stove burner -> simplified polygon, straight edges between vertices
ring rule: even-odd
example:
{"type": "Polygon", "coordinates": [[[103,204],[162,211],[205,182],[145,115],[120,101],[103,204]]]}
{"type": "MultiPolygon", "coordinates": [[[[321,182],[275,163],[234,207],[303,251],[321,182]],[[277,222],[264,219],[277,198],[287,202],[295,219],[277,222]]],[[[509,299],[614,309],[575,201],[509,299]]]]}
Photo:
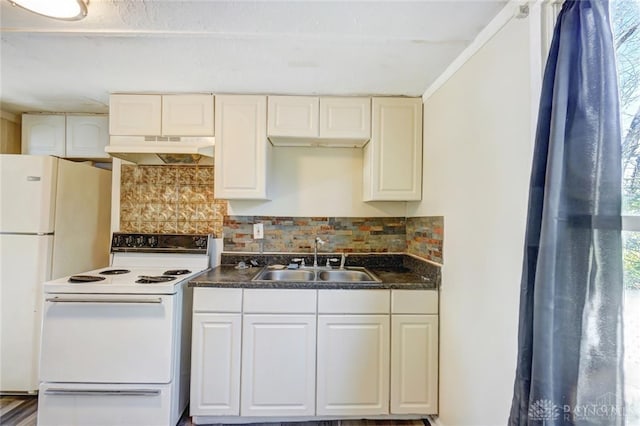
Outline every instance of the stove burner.
{"type": "Polygon", "coordinates": [[[135,281],[135,283],[146,284],[161,283],[171,281],[176,279],[176,277],[172,276],[163,275],[159,276],[140,276],[138,277],[139,279],[135,281]]]}
{"type": "Polygon", "coordinates": [[[124,269],[109,269],[107,270],[101,271],[100,274],[105,275],[116,275],[125,274],[130,272],[130,270],[124,269]]]}
{"type": "Polygon", "coordinates": [[[173,269],[175,270],[170,270],[163,272],[163,275],[177,276],[182,275],[188,274],[192,272],[192,271],[185,269],[173,269]]]}
{"type": "Polygon", "coordinates": [[[105,280],[105,277],[86,275],[74,275],[70,277],[69,276],[68,282],[71,283],[84,283],[95,282],[105,280]]]}

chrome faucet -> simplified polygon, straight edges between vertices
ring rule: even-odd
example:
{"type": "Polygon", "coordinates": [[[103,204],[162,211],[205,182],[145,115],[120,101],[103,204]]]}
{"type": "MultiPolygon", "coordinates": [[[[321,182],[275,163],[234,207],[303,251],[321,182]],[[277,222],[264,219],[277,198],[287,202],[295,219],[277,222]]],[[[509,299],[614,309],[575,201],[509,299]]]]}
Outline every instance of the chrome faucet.
{"type": "Polygon", "coordinates": [[[345,269],[346,255],[343,251],[341,254],[340,264],[339,269],[345,269]]]}
{"type": "Polygon", "coordinates": [[[325,241],[320,238],[317,236],[316,235],[314,242],[314,262],[313,267],[316,268],[318,267],[317,254],[318,244],[322,245],[325,244],[325,241]]]}

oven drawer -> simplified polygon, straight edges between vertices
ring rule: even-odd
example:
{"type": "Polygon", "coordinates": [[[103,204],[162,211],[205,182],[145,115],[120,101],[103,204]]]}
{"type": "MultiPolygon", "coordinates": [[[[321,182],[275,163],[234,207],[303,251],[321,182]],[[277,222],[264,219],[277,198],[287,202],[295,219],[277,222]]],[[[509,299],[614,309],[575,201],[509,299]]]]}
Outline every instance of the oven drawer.
{"type": "Polygon", "coordinates": [[[169,383],[172,379],[172,358],[174,335],[174,321],[182,294],[172,295],[130,295],[108,294],[104,295],[70,294],[45,294],[41,356],[40,382],[144,383],[169,383]]]}
{"type": "Polygon", "coordinates": [[[38,426],[70,426],[155,425],[169,425],[172,418],[176,419],[172,424],[178,422],[177,413],[171,413],[171,396],[170,385],[116,385],[58,384],[42,383],[39,388],[37,422],[38,426]]]}

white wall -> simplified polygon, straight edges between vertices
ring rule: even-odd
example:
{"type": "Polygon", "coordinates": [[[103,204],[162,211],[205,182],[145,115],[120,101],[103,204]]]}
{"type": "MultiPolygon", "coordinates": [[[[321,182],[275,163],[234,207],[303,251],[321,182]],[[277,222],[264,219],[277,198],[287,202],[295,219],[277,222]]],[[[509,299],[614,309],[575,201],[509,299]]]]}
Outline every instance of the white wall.
{"type": "Polygon", "coordinates": [[[524,19],[512,19],[424,103],[424,192],[422,202],[408,204],[408,216],[444,215],[444,264],[442,272],[440,342],[440,422],[447,426],[505,425],[507,421],[511,402],[516,358],[519,290],[532,146],[531,118],[534,113],[536,72],[539,68],[539,52],[530,23],[534,16],[524,19]]]}
{"type": "Polygon", "coordinates": [[[375,217],[406,216],[406,202],[362,202],[363,171],[363,149],[334,148],[275,147],[272,152],[271,174],[269,182],[269,196],[272,201],[230,201],[228,215],[262,215],[285,216],[375,217]]]}

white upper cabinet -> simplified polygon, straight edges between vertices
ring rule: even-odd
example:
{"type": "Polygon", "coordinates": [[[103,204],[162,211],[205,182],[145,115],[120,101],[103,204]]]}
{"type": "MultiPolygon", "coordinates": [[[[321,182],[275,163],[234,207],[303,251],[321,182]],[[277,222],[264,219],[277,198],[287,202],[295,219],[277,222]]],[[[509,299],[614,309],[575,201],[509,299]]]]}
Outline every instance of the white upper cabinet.
{"type": "Polygon", "coordinates": [[[66,158],[93,158],[108,157],[103,148],[108,144],[109,138],[108,128],[109,120],[106,115],[102,116],[95,115],[91,116],[77,115],[66,115],[66,158]]]}
{"type": "Polygon", "coordinates": [[[162,135],[167,136],[212,136],[214,133],[214,100],[212,95],[202,94],[196,94],[192,95],[162,95],[162,135]]]}
{"type": "Polygon", "coordinates": [[[371,100],[367,97],[321,97],[319,105],[319,133],[321,138],[339,138],[359,140],[369,140],[371,132],[371,100]]]}
{"type": "Polygon", "coordinates": [[[110,117],[110,135],[116,135],[137,136],[160,135],[161,129],[162,95],[118,94],[110,95],[109,113],[110,117]]]}
{"type": "Polygon", "coordinates": [[[64,157],[66,151],[65,146],[65,115],[22,114],[22,154],[41,155],[52,155],[64,157]]]}
{"type": "Polygon", "coordinates": [[[371,139],[364,149],[364,174],[363,178],[364,194],[363,201],[408,201],[421,200],[422,193],[422,100],[418,98],[374,98],[372,100],[372,128],[371,139]]]}
{"type": "Polygon", "coordinates": [[[23,114],[22,121],[22,153],[34,155],[52,155],[67,158],[83,158],[104,159],[109,158],[104,149],[108,142],[108,117],[105,115],[23,114]]]}
{"type": "Polygon", "coordinates": [[[221,95],[215,97],[215,125],[217,132],[215,147],[215,169],[214,192],[217,199],[267,199],[267,176],[270,145],[266,135],[267,109],[267,101],[266,96],[232,95],[221,95]]]}
{"type": "Polygon", "coordinates": [[[297,96],[269,96],[268,101],[268,135],[271,137],[296,137],[309,138],[318,137],[319,97],[297,96]]]}
{"type": "Polygon", "coordinates": [[[268,135],[274,145],[287,146],[363,146],[370,137],[370,121],[371,117],[370,98],[366,97],[321,97],[299,96],[269,96],[268,119],[268,135]]]}
{"type": "Polygon", "coordinates": [[[136,94],[111,94],[110,99],[110,134],[122,136],[214,136],[214,97],[210,94],[152,95],[136,94]]]}

